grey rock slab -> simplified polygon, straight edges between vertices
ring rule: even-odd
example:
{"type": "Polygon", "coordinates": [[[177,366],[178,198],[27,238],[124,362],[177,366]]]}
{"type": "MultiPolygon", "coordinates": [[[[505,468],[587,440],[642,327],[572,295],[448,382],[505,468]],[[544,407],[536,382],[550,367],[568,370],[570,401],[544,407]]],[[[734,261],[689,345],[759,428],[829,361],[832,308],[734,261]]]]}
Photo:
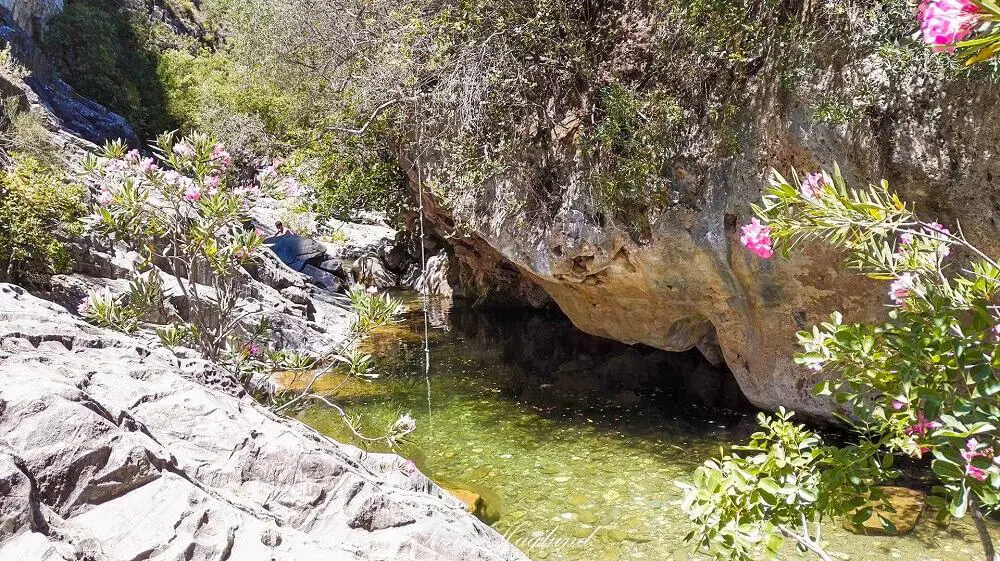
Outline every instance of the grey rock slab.
{"type": "Polygon", "coordinates": [[[420,474],[407,475],[399,456],[365,453],[354,447],[338,444],[297,422],[276,416],[250,399],[205,386],[195,380],[224,376],[205,367],[197,378],[186,373],[197,369],[197,360],[180,360],[164,349],[84,323],[56,305],[33,297],[14,285],[0,284],[0,485],[11,490],[0,496],[0,559],[92,559],[96,561],[201,559],[350,560],[519,560],[527,558],[494,531],[464,511],[463,506],[420,474]]]}
{"type": "Polygon", "coordinates": [[[359,224],[332,219],[324,226],[330,230],[336,232],[338,241],[334,242],[322,242],[326,248],[329,255],[337,259],[352,260],[367,255],[376,255],[381,247],[392,243],[396,236],[396,231],[391,228],[382,225],[368,224],[359,224]]]}

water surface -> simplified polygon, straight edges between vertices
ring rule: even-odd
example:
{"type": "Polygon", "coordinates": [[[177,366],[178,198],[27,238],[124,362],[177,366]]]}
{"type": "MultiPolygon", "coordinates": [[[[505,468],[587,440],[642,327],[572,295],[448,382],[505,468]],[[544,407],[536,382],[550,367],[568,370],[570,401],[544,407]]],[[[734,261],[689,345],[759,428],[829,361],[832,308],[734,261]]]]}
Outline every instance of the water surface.
{"type": "MultiPolygon", "coordinates": [[[[428,332],[431,364],[429,377],[424,374],[423,316],[414,300],[403,321],[372,336],[364,347],[375,356],[380,378],[373,382],[349,381],[335,399],[375,434],[404,412],[417,419],[418,430],[399,452],[415,461],[421,471],[445,486],[482,496],[480,515],[535,560],[700,560],[681,539],[691,530],[677,505],[681,494],[674,481],[687,478],[696,467],[723,447],[745,439],[755,428],[754,411],[717,409],[694,404],[707,393],[705,387],[687,388],[679,385],[680,369],[697,368],[695,357],[635,350],[623,353],[620,345],[588,337],[567,327],[565,320],[556,314],[490,314],[434,303],[428,332]],[[642,370],[652,365],[660,369],[652,373],[642,370]]],[[[926,513],[915,531],[907,537],[869,537],[852,534],[831,523],[823,527],[829,550],[838,559],[870,560],[879,559],[966,561],[983,557],[972,527],[962,521],[939,527],[926,513]]],[[[340,418],[319,406],[304,411],[300,418],[340,441],[352,441],[340,418]]],[[[788,547],[782,559],[812,559],[788,547]]],[[[739,406],[728,390],[724,387],[721,402],[739,406]]]]}

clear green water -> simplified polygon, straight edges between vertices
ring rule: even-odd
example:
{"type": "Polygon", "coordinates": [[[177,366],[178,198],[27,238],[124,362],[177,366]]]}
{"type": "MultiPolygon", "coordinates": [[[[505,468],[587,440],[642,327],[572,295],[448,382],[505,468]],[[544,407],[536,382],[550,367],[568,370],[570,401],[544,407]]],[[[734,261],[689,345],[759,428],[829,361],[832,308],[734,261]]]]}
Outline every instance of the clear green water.
{"type": "MultiPolygon", "coordinates": [[[[448,308],[436,308],[430,331],[431,369],[429,384],[423,373],[423,317],[414,307],[401,324],[374,335],[365,345],[376,355],[380,379],[372,383],[351,384],[336,399],[375,433],[406,411],[419,422],[411,441],[402,446],[401,454],[414,460],[422,472],[445,485],[473,490],[483,496],[491,524],[535,560],[702,560],[681,539],[690,530],[677,506],[681,493],[673,481],[687,478],[693,469],[723,446],[743,439],[753,428],[753,412],[728,412],[688,406],[662,398],[630,398],[619,404],[592,398],[571,402],[545,388],[531,388],[530,361],[518,363],[520,341],[531,340],[531,329],[550,329],[552,324],[531,319],[464,315],[461,327],[450,325],[448,308]]],[[[915,531],[906,537],[868,537],[851,534],[831,523],[823,527],[829,550],[839,559],[868,560],[884,559],[962,561],[983,558],[972,526],[961,522],[939,527],[926,513],[915,531]]],[[[339,418],[319,407],[303,411],[301,419],[341,441],[351,441],[339,418]]],[[[811,559],[789,547],[784,559],[811,559]]],[[[536,355],[548,352],[543,348],[531,350],[536,355]]]]}

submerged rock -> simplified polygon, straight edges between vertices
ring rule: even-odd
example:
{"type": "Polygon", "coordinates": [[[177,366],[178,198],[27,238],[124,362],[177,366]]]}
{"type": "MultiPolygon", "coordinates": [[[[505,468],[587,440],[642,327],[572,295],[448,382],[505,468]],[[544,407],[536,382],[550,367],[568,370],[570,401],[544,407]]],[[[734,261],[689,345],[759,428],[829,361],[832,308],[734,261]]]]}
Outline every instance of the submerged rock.
{"type": "Polygon", "coordinates": [[[873,512],[867,520],[860,524],[853,524],[849,516],[844,521],[843,528],[858,534],[875,536],[898,535],[906,535],[914,529],[922,513],[925,502],[925,494],[919,491],[901,487],[887,486],[882,488],[894,512],[885,509],[876,504],[873,512]],[[883,526],[881,516],[891,522],[895,529],[883,526]]]}
{"type": "Polygon", "coordinates": [[[0,285],[0,478],[5,490],[0,497],[0,559],[87,559],[105,561],[141,559],[338,560],[518,560],[526,558],[497,533],[467,513],[461,504],[418,473],[406,474],[397,455],[367,454],[353,447],[337,444],[299,423],[273,415],[246,396],[228,376],[201,360],[180,360],[162,348],[85,324],[54,304],[38,299],[12,285],[0,285]]]}

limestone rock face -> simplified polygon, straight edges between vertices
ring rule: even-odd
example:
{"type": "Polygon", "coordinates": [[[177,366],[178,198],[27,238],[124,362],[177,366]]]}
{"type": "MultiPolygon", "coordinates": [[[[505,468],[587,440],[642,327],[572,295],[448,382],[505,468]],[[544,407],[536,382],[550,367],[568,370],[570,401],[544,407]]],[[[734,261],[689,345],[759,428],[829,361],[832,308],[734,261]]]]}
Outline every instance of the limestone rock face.
{"type": "Polygon", "coordinates": [[[377,254],[382,247],[391,244],[396,236],[396,231],[386,226],[377,224],[361,224],[331,219],[326,223],[330,229],[338,234],[337,241],[329,242],[324,242],[328,254],[333,258],[345,260],[353,260],[368,255],[377,254]]]}
{"type": "Polygon", "coordinates": [[[179,360],[163,349],[84,324],[54,304],[42,301],[11,285],[0,285],[0,490],[0,559],[89,559],[94,561],[198,559],[349,560],[518,560],[526,558],[498,534],[468,514],[463,505],[417,473],[408,476],[401,459],[393,455],[364,454],[356,448],[336,444],[300,424],[274,416],[221,380],[225,377],[200,360],[179,360]],[[201,383],[214,377],[216,390],[201,383]]]}
{"type": "MultiPolygon", "coordinates": [[[[829,416],[830,404],[811,396],[818,375],[794,364],[795,332],[825,320],[833,310],[841,310],[849,321],[873,320],[885,316],[886,286],[845,273],[838,253],[815,245],[800,247],[790,259],[759,260],[739,245],[739,228],[752,217],[751,204],[759,201],[771,166],[786,174],[793,166],[803,174],[838,162],[849,184],[861,186],[884,179],[927,218],[953,226],[958,217],[967,236],[991,252],[997,249],[1000,160],[995,157],[1000,136],[997,93],[991,86],[973,81],[931,79],[923,69],[913,67],[890,81],[885,61],[873,57],[842,61],[831,72],[848,83],[870,82],[879,93],[859,121],[836,124],[813,117],[817,92],[786,92],[774,86],[778,79],[763,73],[740,88],[755,93],[750,104],[738,109],[732,129],[735,144],[722,153],[713,129],[701,121],[686,121],[681,154],[668,164],[664,202],[633,211],[632,218],[649,226],[640,232],[597,203],[581,135],[538,134],[507,171],[440,201],[427,196],[424,205],[440,234],[456,243],[455,256],[469,268],[488,273],[496,268],[492,250],[547,292],[580,329],[599,336],[676,351],[698,348],[712,362],[728,364],[749,400],[765,408],[790,407],[802,413],[829,416]],[[532,204],[539,184],[548,185],[546,207],[532,204]]],[[[446,153],[422,155],[422,179],[447,185],[446,153]]],[[[552,99],[537,102],[554,122],[592,110],[552,99]]],[[[801,78],[804,84],[824,84],[831,76],[818,72],[801,78]]]]}

